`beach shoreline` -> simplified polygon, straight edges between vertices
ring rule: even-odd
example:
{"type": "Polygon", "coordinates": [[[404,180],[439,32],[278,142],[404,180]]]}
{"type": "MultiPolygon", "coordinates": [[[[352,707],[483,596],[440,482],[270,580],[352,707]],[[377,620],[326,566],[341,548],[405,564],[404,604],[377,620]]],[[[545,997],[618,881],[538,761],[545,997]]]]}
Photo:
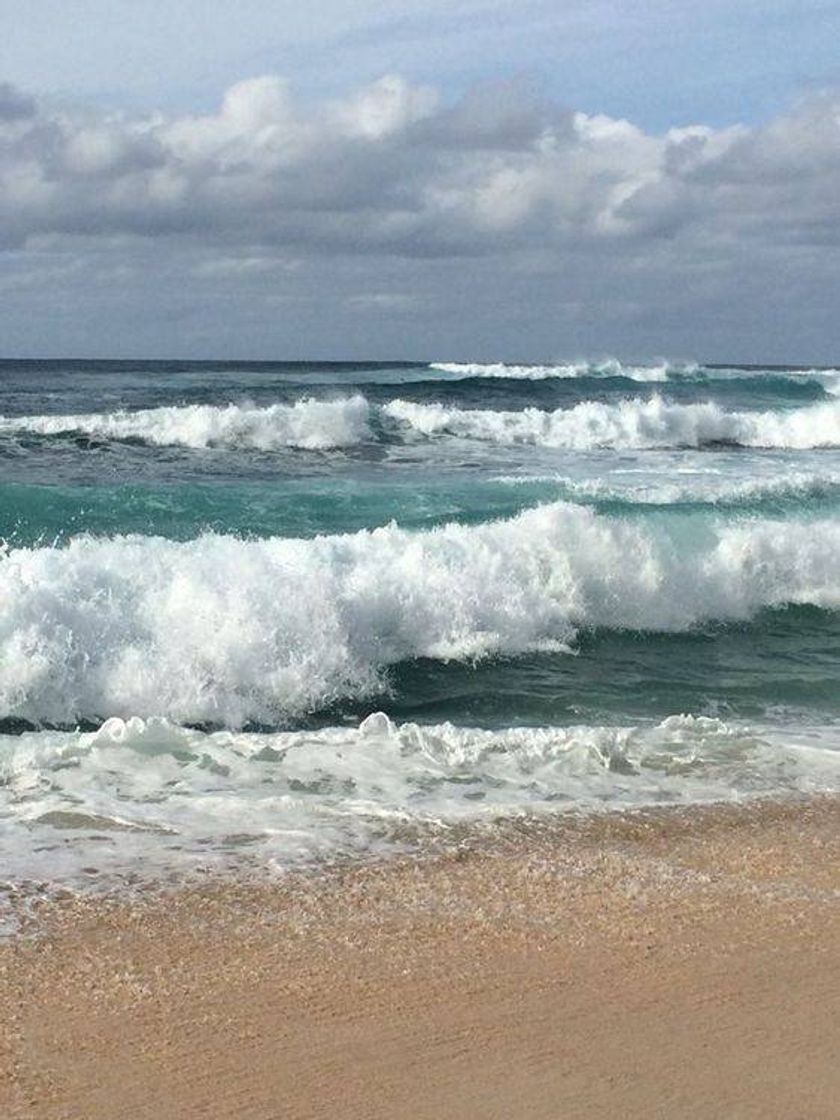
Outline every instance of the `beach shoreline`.
{"type": "Polygon", "coordinates": [[[135,1118],[472,1117],[834,1117],[840,1085],[836,1048],[840,1006],[840,797],[509,820],[492,828],[465,827],[436,847],[374,861],[348,861],[317,872],[295,872],[271,882],[230,877],[137,898],[48,897],[29,903],[21,933],[0,944],[0,1114],[13,1120],[135,1118]]]}

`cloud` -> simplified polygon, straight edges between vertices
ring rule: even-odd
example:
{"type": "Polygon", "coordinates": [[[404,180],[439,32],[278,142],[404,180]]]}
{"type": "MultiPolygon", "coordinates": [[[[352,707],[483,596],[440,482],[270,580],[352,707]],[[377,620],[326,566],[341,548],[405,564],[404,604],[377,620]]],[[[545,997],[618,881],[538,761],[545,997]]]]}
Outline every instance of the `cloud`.
{"type": "Polygon", "coordinates": [[[713,128],[702,124],[653,134],[623,119],[565,109],[540,97],[524,81],[479,85],[454,104],[427,88],[391,74],[340,99],[301,100],[284,80],[271,75],[236,83],[209,114],[116,114],[36,100],[7,85],[0,85],[0,245],[15,258],[4,291],[30,289],[34,270],[20,263],[43,258],[48,284],[60,286],[63,264],[83,259],[62,297],[71,306],[74,284],[107,302],[113,268],[124,265],[137,282],[132,299],[152,300],[141,281],[151,266],[170,279],[176,310],[191,296],[177,276],[192,278],[202,294],[248,290],[241,314],[258,317],[260,291],[276,304],[318,302],[381,317],[405,311],[473,320],[476,338],[488,328],[515,331],[550,310],[579,326],[597,313],[628,325],[636,338],[692,313],[697,322],[740,299],[755,324],[772,315],[757,283],[771,271],[782,278],[813,326],[815,284],[836,292],[836,248],[840,232],[840,94],[814,95],[761,127],[713,128]],[[480,276],[463,270],[484,259],[490,262],[480,276]]]}
{"type": "Polygon", "coordinates": [[[456,256],[581,243],[701,235],[705,237],[777,236],[794,241],[837,236],[840,189],[840,98],[826,94],[812,99],[760,129],[685,127],[654,136],[621,119],[565,111],[540,101],[515,84],[479,87],[454,105],[442,105],[434,91],[389,75],[344,99],[312,105],[298,102],[282,79],[268,76],[237,83],[227,91],[217,112],[206,115],[104,115],[40,105],[8,86],[0,86],[0,204],[7,244],[25,246],[35,235],[140,236],[326,252],[456,256]]]}
{"type": "Polygon", "coordinates": [[[36,110],[35,101],[18,90],[8,82],[0,82],[0,122],[14,121],[34,116],[36,110]]]}

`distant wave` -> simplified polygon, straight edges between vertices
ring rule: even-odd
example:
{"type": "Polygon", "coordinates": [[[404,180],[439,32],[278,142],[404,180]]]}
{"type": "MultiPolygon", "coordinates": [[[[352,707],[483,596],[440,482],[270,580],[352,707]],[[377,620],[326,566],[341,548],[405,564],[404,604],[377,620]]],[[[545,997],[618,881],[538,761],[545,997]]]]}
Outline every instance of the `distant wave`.
{"type": "Polygon", "coordinates": [[[232,404],[226,406],[202,405],[178,406],[98,414],[28,416],[17,418],[0,417],[0,432],[42,435],[80,434],[105,440],[135,440],[158,446],[180,446],[192,448],[233,447],[267,451],[288,448],[319,450],[352,446],[370,437],[369,423],[370,405],[360,394],[345,399],[335,400],[300,399],[292,404],[276,404],[262,408],[232,404]]]}
{"type": "Polygon", "coordinates": [[[672,381],[712,382],[729,381],[761,383],[789,381],[799,385],[811,381],[832,395],[840,395],[840,370],[809,368],[784,370],[776,369],[765,371],[740,367],[706,367],[694,362],[675,363],[663,362],[648,366],[624,364],[614,358],[599,362],[576,362],[547,365],[492,363],[463,363],[433,362],[427,367],[461,378],[479,378],[542,381],[552,379],[609,379],[656,383],[672,381]]]}
{"type": "Polygon", "coordinates": [[[551,365],[522,365],[502,363],[462,363],[432,362],[429,368],[452,374],[467,377],[503,378],[530,380],[541,380],[556,378],[604,377],[656,382],[667,381],[672,374],[690,375],[695,373],[701,368],[694,363],[678,364],[662,363],[651,366],[624,365],[614,358],[599,363],[579,362],[551,365]]]}
{"type": "Polygon", "coordinates": [[[468,410],[445,406],[439,403],[424,404],[398,399],[384,406],[385,414],[425,437],[446,435],[507,445],[521,444],[580,450],[603,448],[656,449],[691,447],[696,448],[722,443],[751,447],[803,449],[840,446],[840,403],[830,401],[791,411],[727,412],[715,403],[675,404],[656,397],[649,400],[633,399],[612,403],[584,401],[571,408],[548,411],[530,408],[520,411],[468,410]]]}
{"type": "Polygon", "coordinates": [[[680,632],[704,620],[746,620],[763,608],[795,603],[840,609],[840,520],[705,522],[701,531],[680,522],[604,516],[584,507],[555,502],[502,521],[413,532],[391,526],[344,536],[253,541],[211,534],[183,543],[154,537],[76,538],[63,548],[5,549],[0,564],[0,717],[71,724],[81,717],[164,715],[182,722],[204,721],[235,726],[251,721],[274,723],[349,697],[370,697],[385,688],[387,667],[415,658],[462,659],[570,648],[581,627],[680,632]]]}

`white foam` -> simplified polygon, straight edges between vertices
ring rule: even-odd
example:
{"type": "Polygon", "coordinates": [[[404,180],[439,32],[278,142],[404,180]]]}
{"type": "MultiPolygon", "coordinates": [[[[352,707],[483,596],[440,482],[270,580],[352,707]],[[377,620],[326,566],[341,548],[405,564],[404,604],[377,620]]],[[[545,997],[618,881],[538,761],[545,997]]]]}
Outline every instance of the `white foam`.
{"type": "Polygon", "coordinates": [[[535,484],[554,485],[557,495],[578,500],[676,506],[695,503],[725,508],[743,504],[760,504],[766,502],[799,502],[836,496],[840,488],[840,471],[792,471],[786,461],[772,466],[780,473],[748,478],[732,477],[723,472],[707,470],[693,470],[665,465],[658,477],[652,470],[635,472],[613,471],[594,478],[578,479],[556,473],[505,475],[494,476],[491,481],[513,487],[521,487],[535,484]]]}
{"type": "Polygon", "coordinates": [[[176,406],[114,413],[15,417],[0,417],[0,432],[26,432],[43,435],[78,433],[109,440],[138,440],[158,446],[180,446],[192,448],[235,447],[269,451],[286,447],[315,450],[352,446],[370,438],[370,406],[361,395],[335,400],[301,399],[289,405],[277,404],[262,408],[232,404],[226,406],[204,405],[176,406]]]}
{"type": "Polygon", "coordinates": [[[662,361],[649,365],[624,364],[612,357],[599,362],[582,361],[552,364],[533,364],[433,362],[428,367],[457,378],[499,378],[528,380],[569,379],[586,377],[623,378],[640,382],[665,382],[669,380],[701,377],[706,380],[754,379],[759,386],[763,377],[787,378],[793,381],[816,381],[831,395],[840,395],[840,370],[832,369],[762,370],[737,367],[704,367],[694,362],[677,363],[662,361]]]}
{"type": "Polygon", "coordinates": [[[379,712],[355,727],[259,734],[191,731],[163,720],[111,719],[94,733],[52,731],[0,737],[0,833],[6,878],[41,876],[53,881],[85,879],[82,867],[96,866],[98,883],[124,871],[151,873],[243,859],[287,866],[301,860],[399,841],[407,824],[436,825],[567,807],[624,807],[667,802],[696,803],[764,793],[840,789],[840,760],[836,729],[783,734],[709,718],[674,715],[657,724],[634,726],[519,727],[491,730],[443,725],[396,724],[379,712]]]}
{"type": "Polygon", "coordinates": [[[815,369],[806,371],[799,375],[809,380],[814,380],[821,384],[825,391],[833,396],[840,396],[840,370],[834,369],[830,369],[820,370],[815,369]]]}
{"type": "Polygon", "coordinates": [[[354,446],[374,438],[370,422],[375,414],[399,425],[407,432],[426,437],[451,436],[507,446],[527,445],[578,450],[601,448],[695,448],[723,442],[750,447],[803,449],[840,446],[840,401],[828,401],[798,409],[755,412],[727,412],[716,403],[676,404],[657,397],[648,400],[626,399],[617,402],[583,401],[570,408],[547,411],[531,407],[518,411],[463,409],[438,403],[425,404],[402,399],[392,400],[377,411],[361,394],[338,400],[301,399],[291,404],[276,404],[265,407],[196,405],[96,414],[0,417],[0,432],[54,435],[78,433],[101,439],[136,440],[159,446],[239,448],[268,451],[290,448],[321,450],[354,446]]]}
{"type": "Polygon", "coordinates": [[[569,647],[581,626],[679,631],[705,619],[747,619],[759,609],[793,602],[840,608],[840,521],[687,522],[605,517],[579,506],[557,503],[526,511],[513,519],[474,526],[450,525],[423,532],[389,526],[345,536],[249,541],[210,534],[187,542],[132,536],[103,540],[78,537],[62,548],[7,549],[0,560],[0,715],[67,723],[81,716],[165,715],[179,721],[211,721],[236,726],[250,720],[268,723],[325,705],[341,697],[375,694],[387,667],[412,658],[467,658],[569,647]]]}
{"type": "Polygon", "coordinates": [[[614,358],[599,363],[579,362],[549,365],[531,365],[496,363],[466,363],[436,362],[430,364],[430,368],[461,377],[475,377],[541,380],[556,378],[605,377],[621,377],[638,381],[664,382],[673,374],[689,374],[697,372],[699,368],[696,364],[671,365],[665,362],[650,366],[624,365],[614,358]]]}
{"type": "Polygon", "coordinates": [[[383,407],[386,415],[425,437],[447,435],[508,446],[519,444],[578,450],[601,448],[651,449],[662,448],[697,448],[720,442],[750,447],[805,449],[840,446],[840,402],[829,401],[789,411],[727,412],[714,402],[678,404],[656,397],[649,400],[629,399],[614,403],[584,401],[570,408],[545,411],[530,407],[520,411],[467,410],[436,403],[422,404],[397,398],[383,407]]]}

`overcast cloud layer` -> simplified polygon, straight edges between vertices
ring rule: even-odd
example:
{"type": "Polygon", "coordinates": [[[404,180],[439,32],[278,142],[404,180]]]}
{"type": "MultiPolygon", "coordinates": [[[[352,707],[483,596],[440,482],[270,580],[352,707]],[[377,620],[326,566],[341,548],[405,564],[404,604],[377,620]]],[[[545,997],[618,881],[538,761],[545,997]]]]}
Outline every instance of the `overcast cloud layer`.
{"type": "Polygon", "coordinates": [[[455,102],[392,74],[338,99],[300,100],[282,79],[269,75],[235,84],[211,114],[115,114],[41,101],[8,84],[0,84],[0,327],[3,353],[289,357],[557,358],[618,352],[620,356],[840,362],[836,317],[840,252],[840,94],[816,94],[763,126],[714,129],[700,124],[653,135],[624,120],[569,110],[540,100],[523,83],[483,84],[455,102]]]}

